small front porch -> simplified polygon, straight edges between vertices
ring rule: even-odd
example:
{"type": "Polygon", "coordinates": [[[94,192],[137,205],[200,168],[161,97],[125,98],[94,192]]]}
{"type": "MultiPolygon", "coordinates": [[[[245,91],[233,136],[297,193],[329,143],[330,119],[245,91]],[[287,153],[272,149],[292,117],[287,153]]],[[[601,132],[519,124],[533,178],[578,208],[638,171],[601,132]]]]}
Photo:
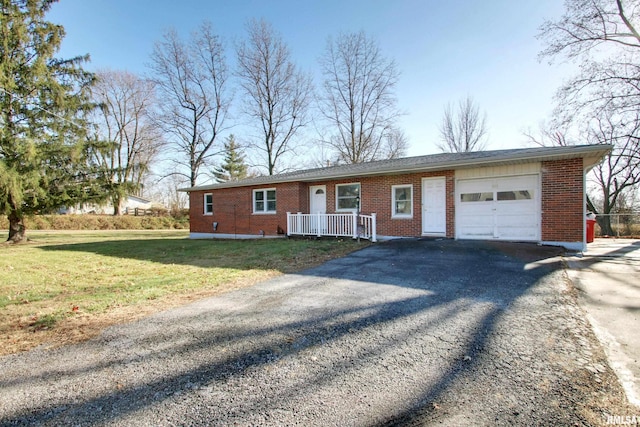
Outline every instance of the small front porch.
{"type": "Polygon", "coordinates": [[[293,213],[287,212],[287,236],[295,235],[323,237],[324,236],[361,238],[369,240],[373,242],[377,242],[376,225],[376,214],[366,215],[355,213],[335,213],[331,214],[321,213],[313,214],[293,213]]]}

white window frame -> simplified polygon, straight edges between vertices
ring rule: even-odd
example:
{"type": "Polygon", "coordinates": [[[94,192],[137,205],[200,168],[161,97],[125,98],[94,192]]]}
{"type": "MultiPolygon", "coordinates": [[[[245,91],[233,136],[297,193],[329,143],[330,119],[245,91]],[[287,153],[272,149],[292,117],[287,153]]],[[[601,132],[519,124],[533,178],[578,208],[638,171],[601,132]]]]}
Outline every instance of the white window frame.
{"type": "Polygon", "coordinates": [[[336,212],[355,212],[358,208],[339,208],[339,192],[338,188],[344,186],[358,185],[358,197],[360,197],[360,206],[362,201],[362,190],[360,182],[354,182],[350,183],[343,183],[335,185],[335,202],[336,212]]]}
{"type": "Polygon", "coordinates": [[[391,188],[391,205],[392,218],[407,219],[413,218],[414,207],[413,192],[413,184],[403,184],[399,185],[393,185],[391,188]],[[396,190],[401,188],[409,188],[410,192],[408,201],[410,202],[410,214],[400,213],[396,213],[396,190]]]}
{"type": "Polygon", "coordinates": [[[213,215],[213,193],[205,193],[203,196],[203,205],[204,215],[213,215]],[[211,202],[207,204],[207,196],[211,196],[211,202]],[[208,205],[210,205],[211,209],[209,212],[207,209],[208,205]]]}
{"type": "Polygon", "coordinates": [[[253,198],[253,206],[252,210],[254,214],[275,214],[277,210],[277,195],[276,188],[262,188],[260,189],[254,189],[252,193],[253,195],[252,200],[253,198]],[[275,197],[276,206],[276,210],[268,210],[268,202],[267,193],[272,190],[276,195],[275,197]],[[262,210],[256,210],[256,194],[262,193],[264,198],[263,197],[264,209],[262,210]]]}

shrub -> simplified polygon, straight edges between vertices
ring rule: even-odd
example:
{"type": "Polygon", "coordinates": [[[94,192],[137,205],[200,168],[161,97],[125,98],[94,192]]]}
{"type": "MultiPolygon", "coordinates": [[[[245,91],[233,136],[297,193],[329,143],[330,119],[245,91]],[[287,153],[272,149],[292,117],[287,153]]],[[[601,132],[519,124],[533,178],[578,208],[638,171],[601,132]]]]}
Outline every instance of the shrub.
{"type": "Polygon", "coordinates": [[[181,208],[172,208],[169,212],[170,216],[177,220],[187,220],[188,222],[189,216],[189,209],[181,208]]]}
{"type": "MultiPolygon", "coordinates": [[[[28,230],[129,230],[144,229],[148,230],[167,229],[183,229],[188,228],[188,218],[174,218],[170,216],[137,216],[87,215],[33,215],[25,218],[25,225],[28,230]]],[[[6,216],[0,217],[0,229],[7,230],[9,225],[6,216]]]]}

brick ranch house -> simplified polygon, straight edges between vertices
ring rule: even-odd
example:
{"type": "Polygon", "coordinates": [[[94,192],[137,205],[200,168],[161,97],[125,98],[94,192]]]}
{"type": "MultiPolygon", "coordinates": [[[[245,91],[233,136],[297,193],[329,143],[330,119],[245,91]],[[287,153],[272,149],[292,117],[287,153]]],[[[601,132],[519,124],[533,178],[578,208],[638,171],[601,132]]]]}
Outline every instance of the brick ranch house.
{"type": "Polygon", "coordinates": [[[537,242],[577,250],[586,249],[585,220],[586,211],[585,174],[611,150],[611,145],[579,145],[581,146],[529,148],[463,153],[448,153],[319,168],[183,189],[190,194],[190,238],[249,238],[291,235],[357,235],[374,240],[408,237],[436,236],[450,238],[537,242]]]}

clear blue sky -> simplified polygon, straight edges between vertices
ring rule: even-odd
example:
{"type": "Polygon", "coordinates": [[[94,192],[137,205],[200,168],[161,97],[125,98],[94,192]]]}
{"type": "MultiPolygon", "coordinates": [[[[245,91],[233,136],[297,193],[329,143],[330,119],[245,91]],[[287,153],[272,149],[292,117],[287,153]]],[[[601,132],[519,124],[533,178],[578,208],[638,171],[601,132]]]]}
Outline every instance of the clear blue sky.
{"type": "Polygon", "coordinates": [[[62,0],[52,6],[48,19],[64,26],[67,33],[60,55],[66,57],[89,53],[92,60],[88,69],[108,68],[128,70],[144,75],[154,41],[159,40],[164,29],[173,27],[186,36],[204,20],[208,20],[227,43],[229,60],[234,57],[233,42],[244,37],[245,23],[251,18],[263,18],[272,23],[288,45],[297,64],[312,73],[317,73],[317,58],[322,54],[328,37],[343,32],[364,31],[378,40],[386,56],[395,60],[401,73],[397,94],[400,108],[408,114],[399,123],[410,139],[409,155],[431,154],[438,151],[435,145],[439,139],[438,127],[444,106],[470,94],[488,115],[489,149],[514,148],[527,145],[521,131],[535,127],[552,113],[554,91],[571,72],[569,65],[550,65],[538,62],[537,55],[543,45],[534,37],[545,18],[557,18],[562,14],[563,2],[559,0],[514,1],[510,0],[253,0],[62,0]]]}

